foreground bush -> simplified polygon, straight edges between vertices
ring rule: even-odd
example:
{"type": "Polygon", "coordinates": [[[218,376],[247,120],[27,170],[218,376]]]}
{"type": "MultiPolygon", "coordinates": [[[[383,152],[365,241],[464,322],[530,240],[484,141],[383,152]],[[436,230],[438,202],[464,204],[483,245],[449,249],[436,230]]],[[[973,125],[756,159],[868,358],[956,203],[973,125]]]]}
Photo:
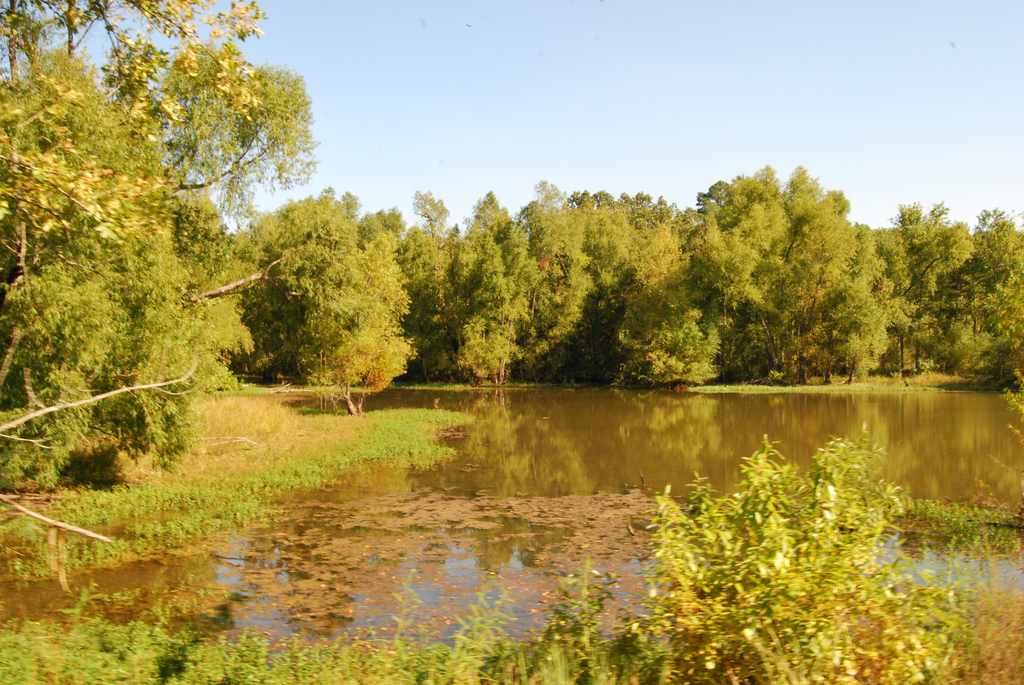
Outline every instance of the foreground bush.
{"type": "Polygon", "coordinates": [[[700,482],[684,509],[668,497],[660,497],[655,542],[658,565],[650,634],[667,640],[673,672],[684,682],[697,683],[911,683],[931,680],[949,668],[952,635],[958,624],[955,597],[949,590],[914,583],[903,564],[883,561],[880,555],[890,520],[903,509],[896,488],[872,480],[874,452],[854,443],[837,440],[815,454],[810,475],[804,476],[779,460],[777,452],[768,444],[744,463],[742,484],[733,496],[718,496],[700,482]]]}

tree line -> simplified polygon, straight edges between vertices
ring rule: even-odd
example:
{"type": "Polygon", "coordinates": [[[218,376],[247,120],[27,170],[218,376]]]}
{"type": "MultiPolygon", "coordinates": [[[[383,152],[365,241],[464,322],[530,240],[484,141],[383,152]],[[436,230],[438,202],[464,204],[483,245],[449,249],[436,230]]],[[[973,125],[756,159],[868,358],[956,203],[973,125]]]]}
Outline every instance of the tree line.
{"type": "Polygon", "coordinates": [[[256,187],[285,188],[308,181],[315,163],[309,100],[302,77],[282,68],[250,64],[243,44],[258,34],[262,11],[252,2],[211,5],[203,0],[7,1],[0,15],[0,234],[0,488],[23,482],[51,486],[78,460],[114,453],[149,454],[169,463],[191,444],[196,395],[233,384],[238,374],[336,387],[352,413],[363,411],[357,388],[380,389],[396,378],[502,384],[513,380],[651,385],[719,381],[797,382],[936,370],[1007,384],[1020,364],[1019,322],[1024,319],[1024,239],[1013,215],[985,211],[972,227],[952,219],[943,207],[901,206],[891,226],[870,228],[849,221],[849,202],[800,168],[784,182],[770,169],[712,184],[688,209],[642,193],[567,192],[539,183],[535,199],[514,213],[488,192],[461,227],[452,221],[442,199],[418,192],[411,222],[395,210],[364,212],[355,196],[327,191],[260,215],[252,207],[256,187]],[[108,50],[95,62],[85,49],[87,35],[102,35],[108,50]]]}
{"type": "Polygon", "coordinates": [[[642,193],[562,192],[546,181],[537,185],[535,199],[513,214],[488,192],[462,226],[451,223],[444,203],[427,192],[414,197],[415,221],[409,226],[397,210],[363,213],[355,196],[328,191],[258,218],[248,229],[230,238],[249,260],[247,271],[284,254],[281,265],[242,297],[242,318],[252,337],[252,347],[231,356],[233,369],[265,379],[296,378],[355,384],[371,373],[349,358],[325,356],[375,350],[380,358],[370,364],[379,379],[396,376],[425,381],[607,383],[650,385],[715,381],[804,383],[813,377],[843,383],[874,373],[894,375],[937,371],[1002,385],[1012,382],[1020,344],[1006,325],[1024,284],[1024,236],[1012,215],[996,210],[983,212],[973,226],[952,219],[944,206],[901,205],[890,226],[875,228],[849,221],[849,202],[841,192],[828,189],[801,167],[784,181],[769,167],[714,184],[686,209],[642,193]]]}

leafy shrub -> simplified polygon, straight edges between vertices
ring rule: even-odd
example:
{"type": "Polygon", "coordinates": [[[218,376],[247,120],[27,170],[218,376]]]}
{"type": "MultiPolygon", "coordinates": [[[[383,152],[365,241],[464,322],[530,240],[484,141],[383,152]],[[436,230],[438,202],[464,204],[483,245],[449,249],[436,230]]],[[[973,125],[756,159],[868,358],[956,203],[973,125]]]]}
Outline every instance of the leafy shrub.
{"type": "Polygon", "coordinates": [[[958,614],[953,593],[939,587],[914,584],[902,563],[885,563],[878,554],[892,516],[898,515],[904,505],[897,488],[872,480],[875,452],[859,444],[836,439],[815,455],[810,473],[805,476],[780,461],[777,451],[768,443],[744,462],[742,483],[733,496],[718,496],[703,482],[698,483],[684,509],[668,496],[660,497],[655,538],[657,569],[652,593],[650,633],[667,641],[675,676],[688,683],[811,683],[906,683],[930,681],[944,670],[952,649],[948,637],[958,614]]]}

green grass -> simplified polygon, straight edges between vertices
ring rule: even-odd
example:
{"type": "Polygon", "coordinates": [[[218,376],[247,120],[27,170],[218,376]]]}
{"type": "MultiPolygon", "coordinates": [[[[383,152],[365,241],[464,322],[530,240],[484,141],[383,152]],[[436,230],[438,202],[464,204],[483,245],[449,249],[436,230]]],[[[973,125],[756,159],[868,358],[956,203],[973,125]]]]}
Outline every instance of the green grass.
{"type": "MultiPolygon", "coordinates": [[[[200,446],[169,473],[137,466],[127,474],[132,483],[106,490],[66,491],[44,512],[51,517],[101,532],[109,532],[114,541],[106,545],[72,536],[68,542],[67,569],[110,566],[129,560],[178,550],[213,533],[251,523],[266,516],[275,501],[291,493],[319,488],[336,481],[348,469],[361,463],[382,462],[414,467],[428,466],[451,455],[451,451],[434,440],[439,430],[469,421],[466,415],[438,410],[408,409],[373,412],[362,418],[302,412],[274,397],[233,396],[213,398],[203,407],[205,447],[200,446]]],[[[29,520],[17,518],[0,530],[0,549],[5,548],[8,570],[21,577],[49,575],[45,532],[29,520]]]]}
{"type": "Polygon", "coordinates": [[[911,500],[908,510],[899,523],[901,530],[927,545],[951,551],[979,554],[1005,554],[1019,551],[1021,546],[1021,524],[1009,510],[978,506],[969,504],[926,499],[911,500]]]}

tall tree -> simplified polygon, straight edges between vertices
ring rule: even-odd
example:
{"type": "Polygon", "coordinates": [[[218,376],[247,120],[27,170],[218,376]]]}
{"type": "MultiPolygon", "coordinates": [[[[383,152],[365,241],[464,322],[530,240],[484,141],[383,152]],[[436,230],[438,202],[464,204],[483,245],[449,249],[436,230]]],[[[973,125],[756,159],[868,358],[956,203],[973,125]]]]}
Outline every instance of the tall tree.
{"type": "Polygon", "coordinates": [[[922,345],[937,324],[937,294],[943,284],[969,257],[972,249],[970,237],[965,224],[950,221],[948,210],[942,205],[936,205],[926,212],[919,204],[901,206],[892,228],[882,232],[879,237],[879,249],[886,263],[886,274],[892,285],[892,314],[890,327],[895,339],[897,368],[901,374],[906,368],[906,355],[908,346],[913,354],[913,367],[915,371],[921,371],[922,345]]]}
{"type": "Polygon", "coordinates": [[[290,203],[256,227],[256,237],[267,254],[283,254],[280,264],[259,285],[249,290],[245,299],[245,320],[253,334],[255,352],[250,368],[264,375],[280,374],[338,388],[351,414],[363,414],[362,398],[353,392],[358,385],[372,392],[382,389],[404,371],[412,350],[400,327],[409,302],[395,252],[396,239],[386,232],[378,235],[365,244],[359,244],[359,222],[352,217],[349,203],[329,190],[316,197],[290,203]]]}
{"type": "Polygon", "coordinates": [[[518,337],[529,316],[529,293],[536,278],[536,266],[529,257],[527,239],[521,228],[514,223],[506,209],[500,206],[493,193],[489,193],[477,203],[453,268],[457,291],[460,327],[457,363],[475,380],[503,384],[509,380],[512,365],[520,355],[518,337]]]}

